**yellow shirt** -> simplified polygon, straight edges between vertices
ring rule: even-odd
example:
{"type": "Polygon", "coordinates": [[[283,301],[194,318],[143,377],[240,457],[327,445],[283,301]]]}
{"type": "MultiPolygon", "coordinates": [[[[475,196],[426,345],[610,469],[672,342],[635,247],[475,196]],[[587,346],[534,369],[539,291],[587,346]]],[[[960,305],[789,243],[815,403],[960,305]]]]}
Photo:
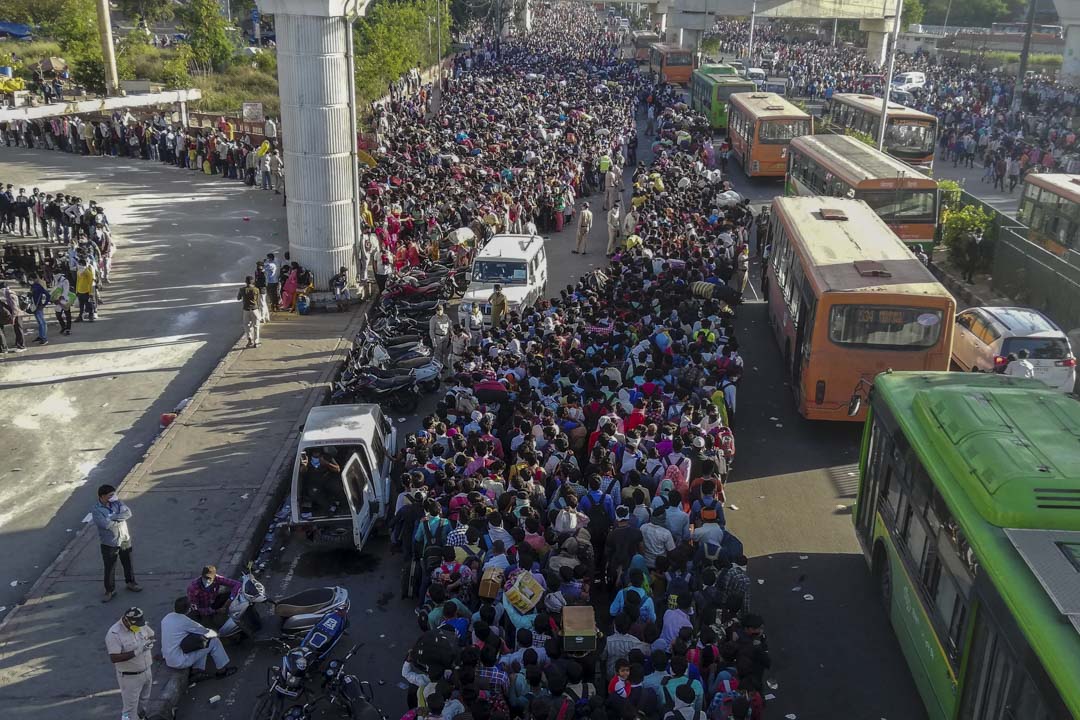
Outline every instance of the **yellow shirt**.
{"type": "Polygon", "coordinates": [[[78,271],[76,282],[76,293],[83,293],[88,294],[93,292],[95,273],[92,267],[85,267],[78,271]]]}

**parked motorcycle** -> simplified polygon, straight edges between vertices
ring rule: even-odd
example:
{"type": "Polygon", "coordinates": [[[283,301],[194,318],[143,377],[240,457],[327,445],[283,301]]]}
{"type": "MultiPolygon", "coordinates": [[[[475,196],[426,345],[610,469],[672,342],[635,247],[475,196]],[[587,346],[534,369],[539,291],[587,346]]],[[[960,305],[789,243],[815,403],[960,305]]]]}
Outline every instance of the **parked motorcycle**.
{"type": "Polygon", "coordinates": [[[330,404],[351,403],[377,403],[385,407],[405,413],[413,412],[419,404],[420,397],[416,378],[411,374],[407,374],[386,378],[370,373],[360,373],[347,382],[339,381],[331,393],[330,404]]]}
{"type": "Polygon", "coordinates": [[[298,647],[292,648],[285,644],[280,644],[283,654],[280,664],[267,669],[267,690],[261,694],[250,716],[251,720],[280,720],[285,713],[288,703],[308,693],[307,681],[315,677],[347,629],[349,605],[346,605],[325,616],[313,627],[306,634],[298,647]]]}

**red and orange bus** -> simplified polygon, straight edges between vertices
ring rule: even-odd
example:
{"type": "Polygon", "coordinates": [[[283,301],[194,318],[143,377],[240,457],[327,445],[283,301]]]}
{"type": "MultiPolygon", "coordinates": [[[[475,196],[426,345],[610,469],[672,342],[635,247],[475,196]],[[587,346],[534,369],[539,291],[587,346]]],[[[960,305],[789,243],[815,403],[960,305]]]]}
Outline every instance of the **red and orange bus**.
{"type": "Polygon", "coordinates": [[[799,412],[807,418],[845,421],[865,419],[865,402],[853,416],[848,411],[852,395],[864,395],[877,375],[887,369],[948,371],[950,363],[955,310],[954,298],[864,201],[817,196],[813,197],[778,197],[773,200],[769,231],[770,246],[762,289],[768,303],[768,318],[780,346],[799,412]]]}
{"type": "Polygon", "coordinates": [[[689,84],[694,65],[694,59],[695,53],[691,50],[682,48],[678,45],[661,43],[654,43],[650,46],[649,59],[649,69],[665,83],[685,85],[689,84]]]}
{"type": "Polygon", "coordinates": [[[750,92],[746,93],[734,93],[730,96],[728,118],[728,131],[734,153],[748,177],[763,176],[782,177],[786,175],[788,146],[793,138],[813,134],[813,121],[811,116],[779,95],[771,93],[750,92]]]}

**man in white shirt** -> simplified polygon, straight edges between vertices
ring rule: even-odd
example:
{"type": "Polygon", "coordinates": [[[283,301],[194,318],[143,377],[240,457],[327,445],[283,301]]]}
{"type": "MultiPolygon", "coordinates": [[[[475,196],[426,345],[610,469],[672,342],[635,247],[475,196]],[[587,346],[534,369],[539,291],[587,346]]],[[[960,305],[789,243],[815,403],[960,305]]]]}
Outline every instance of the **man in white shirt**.
{"type": "Polygon", "coordinates": [[[1029,352],[1025,349],[1021,349],[1016,355],[1010,354],[1007,356],[1009,361],[1004,373],[1006,375],[1025,378],[1035,378],[1035,370],[1033,364],[1028,360],[1029,352]]]}
{"type": "Polygon", "coordinates": [[[651,568],[655,567],[656,558],[674,550],[675,546],[673,535],[664,525],[666,518],[666,511],[663,506],[653,510],[651,522],[642,526],[640,530],[642,535],[644,554],[647,567],[651,568]]]}
{"type": "Polygon", "coordinates": [[[267,253],[264,265],[264,270],[266,277],[266,290],[271,311],[280,311],[280,278],[278,266],[273,253],[267,253]]]}
{"type": "Polygon", "coordinates": [[[229,658],[216,632],[200,624],[188,616],[191,606],[187,596],[175,599],[173,612],[166,615],[161,624],[162,644],[162,653],[167,665],[174,669],[194,668],[200,672],[205,672],[207,657],[211,657],[217,670],[216,677],[223,678],[235,673],[237,669],[229,664],[229,658]],[[185,652],[185,648],[198,638],[188,640],[189,636],[201,636],[207,640],[202,643],[205,647],[185,652]]]}

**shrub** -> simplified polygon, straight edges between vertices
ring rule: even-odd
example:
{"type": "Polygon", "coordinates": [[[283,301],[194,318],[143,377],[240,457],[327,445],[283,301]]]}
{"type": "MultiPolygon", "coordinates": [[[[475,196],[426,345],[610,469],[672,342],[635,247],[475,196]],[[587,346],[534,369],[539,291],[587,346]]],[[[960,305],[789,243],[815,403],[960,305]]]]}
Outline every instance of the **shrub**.
{"type": "Polygon", "coordinates": [[[989,236],[992,220],[991,214],[978,205],[962,205],[957,207],[947,208],[943,211],[942,238],[947,250],[950,261],[959,267],[965,267],[970,259],[968,255],[969,237],[976,232],[981,232],[984,238],[979,256],[976,260],[976,270],[983,270],[988,267],[992,258],[992,240],[989,236]]]}
{"type": "Polygon", "coordinates": [[[948,208],[955,207],[960,203],[962,189],[959,183],[952,180],[944,179],[937,182],[938,186],[943,210],[948,208]]]}

